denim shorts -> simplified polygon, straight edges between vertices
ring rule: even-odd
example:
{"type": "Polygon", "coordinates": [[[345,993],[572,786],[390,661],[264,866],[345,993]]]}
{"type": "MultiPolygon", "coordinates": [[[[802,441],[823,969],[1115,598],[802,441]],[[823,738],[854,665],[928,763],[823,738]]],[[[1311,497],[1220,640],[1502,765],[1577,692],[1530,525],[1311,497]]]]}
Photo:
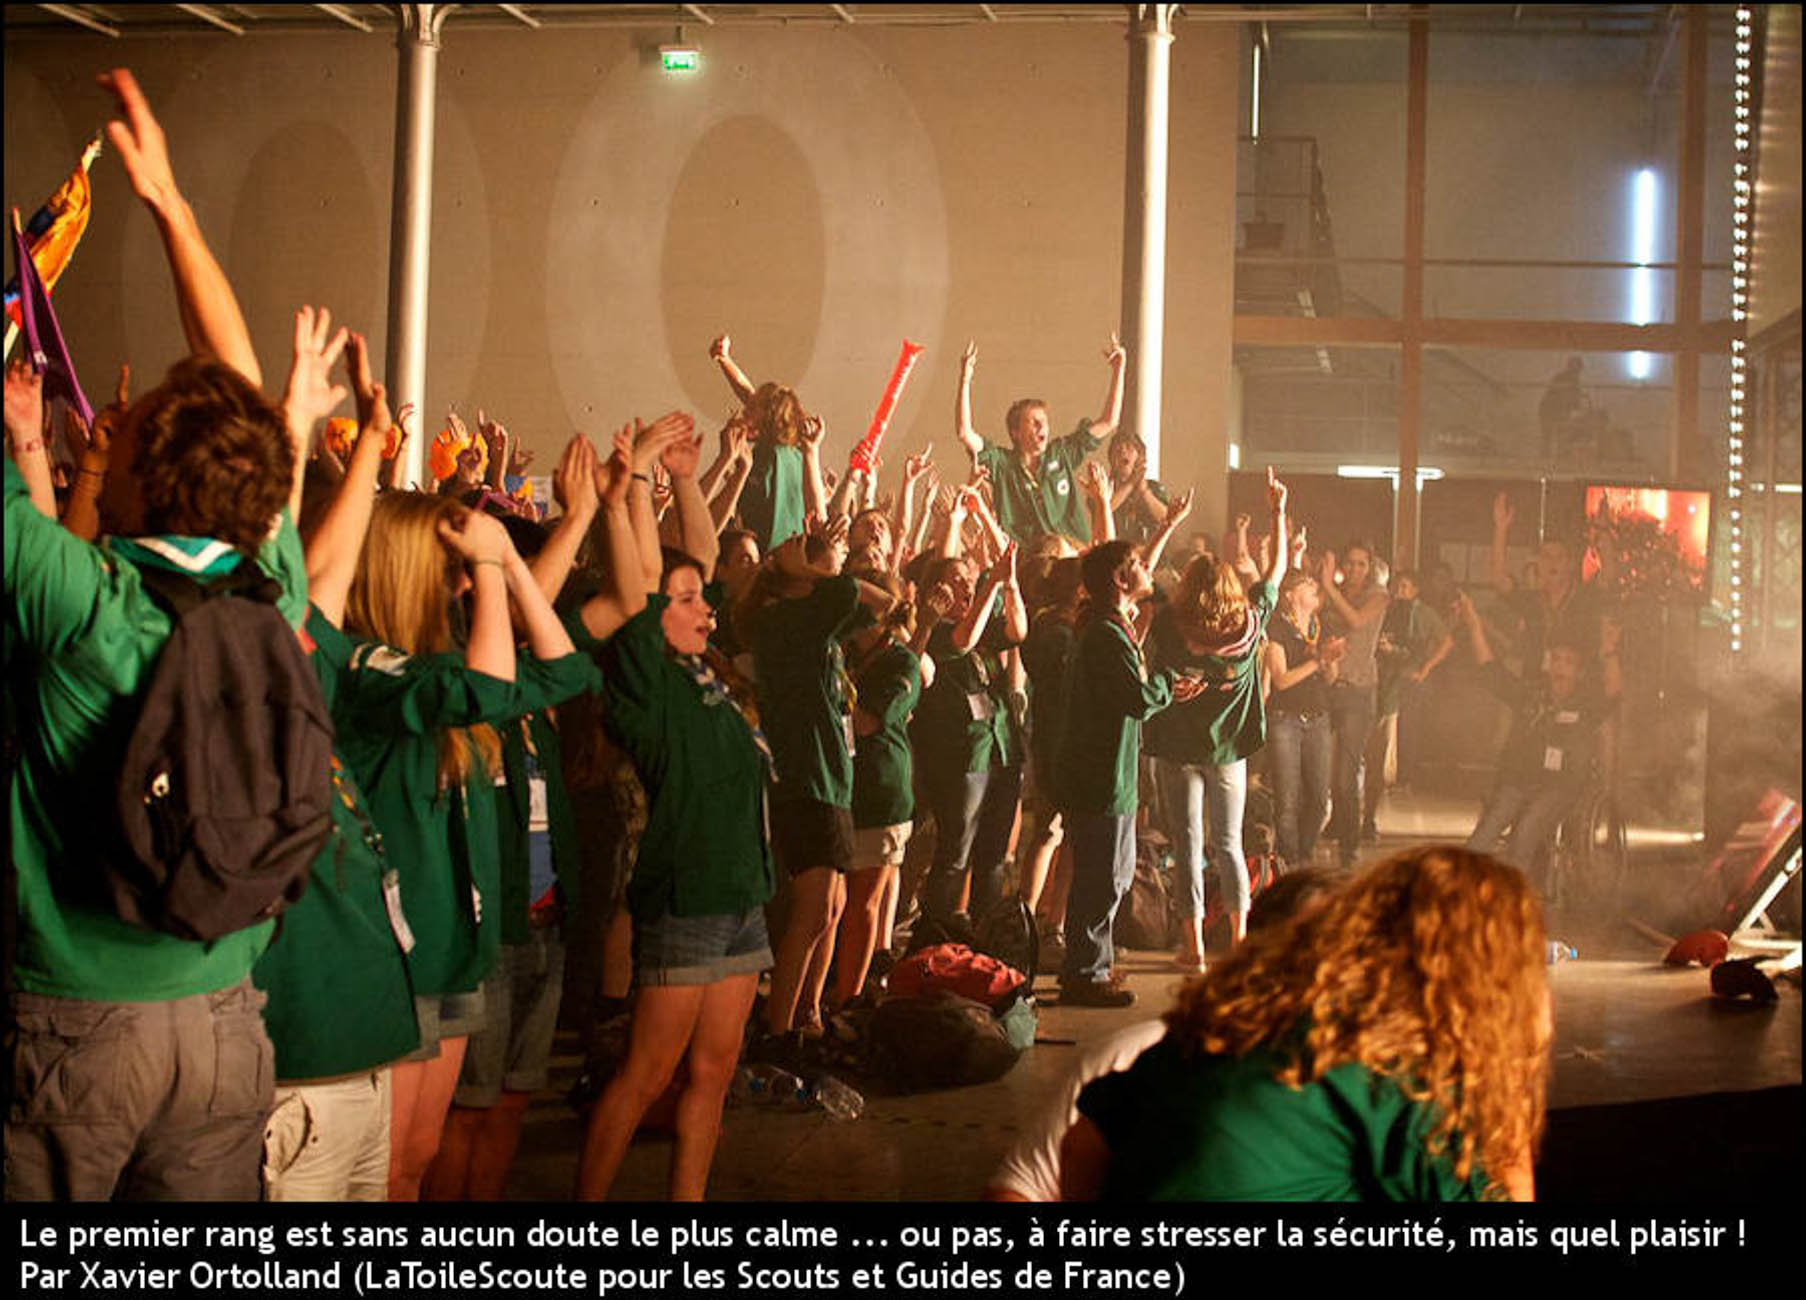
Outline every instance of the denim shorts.
{"type": "Polygon", "coordinates": [[[471,991],[438,995],[416,994],[415,1005],[421,1041],[420,1047],[401,1060],[409,1063],[438,1058],[440,1040],[467,1036],[482,1026],[484,1019],[484,992],[479,988],[471,991]]]}
{"type": "Polygon", "coordinates": [[[650,919],[635,918],[633,940],[635,977],[644,986],[707,985],[738,974],[757,973],[773,965],[763,907],[755,907],[743,914],[680,917],[667,913],[650,919]]]}

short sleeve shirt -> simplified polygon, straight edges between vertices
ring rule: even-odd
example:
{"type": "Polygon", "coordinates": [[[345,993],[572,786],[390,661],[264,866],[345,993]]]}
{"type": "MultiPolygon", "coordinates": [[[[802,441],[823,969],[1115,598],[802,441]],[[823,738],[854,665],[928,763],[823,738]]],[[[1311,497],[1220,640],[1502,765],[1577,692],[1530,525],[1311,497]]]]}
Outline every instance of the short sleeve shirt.
{"type": "Polygon", "coordinates": [[[847,574],[818,580],[809,594],[771,604],[758,613],[752,637],[760,716],[776,762],[776,781],[771,794],[775,803],[808,798],[842,809],[851,806],[853,784],[850,685],[840,639],[861,613],[857,580],[847,574]]]}
{"type": "Polygon", "coordinates": [[[989,472],[999,525],[1014,539],[1026,542],[1045,534],[1061,534],[1085,544],[1092,540],[1090,523],[1075,476],[1078,466],[1099,447],[1101,440],[1093,436],[1091,422],[1085,419],[1069,434],[1049,442],[1032,474],[1024,470],[1014,448],[987,442],[978,454],[978,464],[989,472]]]}
{"type": "Polygon", "coordinates": [[[1228,765],[1258,752],[1266,739],[1265,709],[1260,690],[1260,657],[1277,592],[1272,583],[1260,582],[1250,592],[1253,633],[1245,648],[1233,656],[1192,651],[1169,605],[1157,614],[1149,634],[1150,659],[1154,667],[1197,672],[1206,683],[1206,690],[1189,701],[1175,704],[1148,720],[1143,744],[1150,754],[1177,762],[1215,766],[1228,765]]]}
{"type": "Polygon", "coordinates": [[[855,828],[884,827],[910,822],[914,816],[913,765],[907,725],[921,695],[921,666],[919,657],[905,645],[894,643],[881,649],[859,667],[856,682],[858,708],[878,720],[878,731],[856,737],[852,811],[855,828]]]}

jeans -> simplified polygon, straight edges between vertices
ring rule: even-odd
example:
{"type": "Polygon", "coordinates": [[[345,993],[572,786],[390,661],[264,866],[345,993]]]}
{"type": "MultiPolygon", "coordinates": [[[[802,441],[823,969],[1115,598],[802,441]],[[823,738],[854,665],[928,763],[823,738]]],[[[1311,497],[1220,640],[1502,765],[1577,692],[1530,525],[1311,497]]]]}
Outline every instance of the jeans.
{"type": "Polygon", "coordinates": [[[1178,861],[1185,869],[1183,892],[1179,896],[1179,914],[1184,920],[1205,915],[1203,873],[1207,849],[1204,819],[1208,802],[1209,826],[1208,855],[1217,873],[1223,907],[1231,914],[1246,914],[1250,905],[1250,888],[1242,841],[1247,785],[1247,760],[1225,765],[1190,764],[1155,758],[1156,779],[1178,861]]]}
{"type": "Polygon", "coordinates": [[[1276,807],[1276,852],[1289,867],[1309,866],[1327,807],[1332,735],[1327,714],[1304,720],[1292,715],[1276,714],[1269,716],[1268,742],[1269,774],[1273,784],[1276,807]]]}
{"type": "Polygon", "coordinates": [[[1374,726],[1377,711],[1376,688],[1338,684],[1331,687],[1330,721],[1334,740],[1331,779],[1332,814],[1331,825],[1345,865],[1353,860],[1359,849],[1361,826],[1361,768],[1368,740],[1374,726]]]}
{"type": "Polygon", "coordinates": [[[972,873],[968,915],[979,920],[1002,899],[1009,862],[1009,841],[1022,789],[1022,767],[1014,765],[981,772],[930,776],[923,788],[938,827],[933,861],[922,889],[922,913],[943,922],[957,913],[969,865],[972,873]]]}
{"type": "Polygon", "coordinates": [[[1112,929],[1117,908],[1133,884],[1135,864],[1135,814],[1068,813],[1064,814],[1068,842],[1072,845],[1072,875],[1065,920],[1066,958],[1059,977],[1063,987],[1108,979],[1114,959],[1112,929]]]}
{"type": "Polygon", "coordinates": [[[1544,885],[1542,863],[1561,823],[1575,803],[1580,791],[1567,785],[1532,787],[1517,785],[1501,785],[1490,796],[1466,845],[1469,850],[1493,855],[1529,874],[1539,889],[1544,885]]]}

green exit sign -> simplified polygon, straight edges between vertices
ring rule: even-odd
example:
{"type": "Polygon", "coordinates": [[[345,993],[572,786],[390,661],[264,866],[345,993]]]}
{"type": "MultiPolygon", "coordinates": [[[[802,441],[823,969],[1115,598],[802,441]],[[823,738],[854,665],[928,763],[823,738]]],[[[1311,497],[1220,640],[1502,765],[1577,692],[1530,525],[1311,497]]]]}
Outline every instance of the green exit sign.
{"type": "Polygon", "coordinates": [[[668,73],[689,73],[697,71],[700,65],[700,52],[696,48],[684,46],[663,46],[660,50],[663,69],[668,73]]]}

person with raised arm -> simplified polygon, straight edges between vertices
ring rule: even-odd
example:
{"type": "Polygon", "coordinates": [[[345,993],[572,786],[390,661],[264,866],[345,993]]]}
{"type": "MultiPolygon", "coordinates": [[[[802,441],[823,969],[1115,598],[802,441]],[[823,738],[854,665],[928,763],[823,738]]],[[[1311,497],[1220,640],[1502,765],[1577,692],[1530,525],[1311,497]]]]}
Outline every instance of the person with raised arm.
{"type": "Polygon", "coordinates": [[[1157,533],[1166,520],[1171,496],[1164,484],[1147,477],[1147,452],[1142,439],[1131,430],[1119,428],[1110,438],[1106,453],[1113,513],[1118,535],[1138,544],[1145,544],[1157,533]]]}
{"type": "Polygon", "coordinates": [[[1317,578],[1294,568],[1279,584],[1276,616],[1270,620],[1262,661],[1267,680],[1268,753],[1267,772],[1274,788],[1276,850],[1289,869],[1310,867],[1328,807],[1332,744],[1330,732],[1330,685],[1336,678],[1345,643],[1339,638],[1322,636],[1317,617],[1320,601],[1317,578]]]}
{"type": "Polygon", "coordinates": [[[265,1119],[271,1100],[272,1052],[250,971],[271,940],[274,922],[259,923],[204,944],[128,923],[106,901],[98,864],[110,850],[118,825],[95,811],[117,785],[121,752],[174,622],[144,575],[161,568],[208,582],[252,560],[277,587],[276,609],[298,629],[308,604],[305,565],[289,502],[302,467],[283,412],[257,389],[262,376],[235,298],[175,181],[162,131],[130,71],[119,68],[99,78],[121,114],[107,126],[115,151],[162,234],[191,355],[130,406],[111,442],[112,466],[100,507],[110,539],[104,548],[74,535],[34,505],[18,464],[9,457],[4,470],[4,584],[20,733],[8,833],[17,904],[10,1001],[14,1089],[5,1132],[7,1196],[13,1200],[255,1200],[265,1119]]]}
{"type": "Polygon", "coordinates": [[[1152,666],[1195,673],[1206,685],[1201,695],[1156,714],[1146,726],[1144,747],[1152,757],[1172,840],[1185,875],[1179,911],[1183,942],[1173,961],[1185,973],[1203,970],[1204,872],[1207,849],[1234,944],[1243,938],[1252,897],[1242,843],[1247,790],[1247,759],[1266,744],[1266,718],[1260,687],[1260,651],[1288,561],[1287,488],[1268,468],[1271,544],[1267,570],[1250,590],[1230,563],[1204,556],[1188,565],[1171,603],[1155,615],[1149,637],[1152,666]]]}
{"type": "Polygon", "coordinates": [[[1120,425],[1127,354],[1114,334],[1103,354],[1110,368],[1110,382],[1103,408],[1097,418],[1081,420],[1071,433],[1052,440],[1046,403],[1037,398],[1022,398],[1011,405],[1005,419],[1011,447],[990,443],[976,431],[971,414],[971,387],[977,359],[976,343],[969,343],[963,355],[956,398],[955,429],[961,443],[976,465],[989,471],[998,519],[1005,531],[1020,542],[1044,533],[1061,533],[1083,543],[1092,540],[1092,530],[1072,478],[1079,467],[1120,425]]]}
{"type": "Polygon", "coordinates": [[[1116,911],[1133,878],[1141,729],[1145,720],[1173,703],[1191,700],[1204,688],[1201,680],[1166,667],[1149,672],[1135,628],[1140,603],[1152,594],[1151,574],[1138,548],[1121,539],[1097,544],[1081,556],[1081,572],[1091,614],[1079,635],[1068,674],[1066,711],[1056,769],[1067,838],[1073,846],[1072,880],[1065,918],[1066,956],[1060,975],[1062,1005],[1105,1007],[1131,1006],[1136,997],[1113,971],[1112,928],[1116,911]]]}
{"type": "Polygon", "coordinates": [[[628,1055],[589,1112],[575,1189],[579,1200],[605,1199],[642,1116],[667,1089],[681,1062],[688,1065],[678,1104],[668,1191],[673,1200],[701,1200],[760,972],[772,963],[763,909],[773,890],[772,862],[763,827],[765,795],[772,755],[750,696],[708,642],[715,616],[704,596],[705,574],[694,558],[666,551],[665,572],[651,595],[643,559],[631,556],[634,533],[625,507],[632,471],[625,450],[619,450],[602,494],[609,535],[608,587],[584,605],[583,624],[603,645],[604,717],[610,736],[628,752],[645,787],[649,808],[628,891],[636,982],[628,1055]]]}
{"type": "Polygon", "coordinates": [[[1317,579],[1330,634],[1344,639],[1344,653],[1329,691],[1330,721],[1333,746],[1331,769],[1331,823],[1327,833],[1337,841],[1341,866],[1350,867],[1358,856],[1361,834],[1361,766],[1377,714],[1378,642],[1390,598],[1375,573],[1376,552],[1369,542],[1351,544],[1343,555],[1340,575],[1335,553],[1324,551],[1317,579]]]}
{"type": "Polygon", "coordinates": [[[730,336],[723,334],[711,342],[710,356],[718,364],[753,430],[752,461],[740,500],[740,511],[744,526],[754,533],[765,553],[789,538],[802,533],[807,513],[824,513],[826,503],[819,463],[821,424],[806,414],[794,389],[770,381],[755,387],[732,355],[730,336]]]}

